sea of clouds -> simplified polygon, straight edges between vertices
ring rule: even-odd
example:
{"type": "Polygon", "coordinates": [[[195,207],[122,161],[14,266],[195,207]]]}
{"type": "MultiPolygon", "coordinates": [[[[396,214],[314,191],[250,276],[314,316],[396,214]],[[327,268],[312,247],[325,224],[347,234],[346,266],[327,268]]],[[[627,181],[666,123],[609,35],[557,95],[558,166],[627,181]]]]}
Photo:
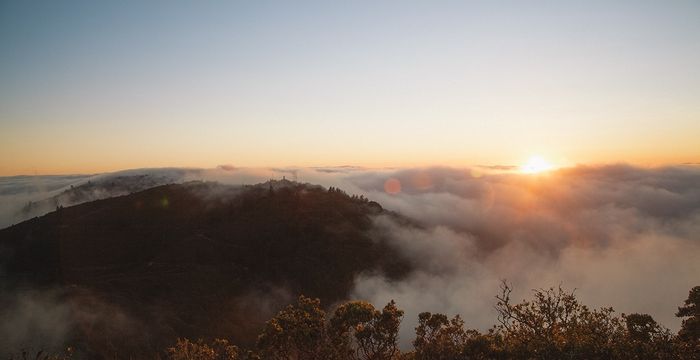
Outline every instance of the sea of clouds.
{"type": "MultiPolygon", "coordinates": [[[[370,169],[356,167],[240,169],[229,165],[211,169],[148,169],[84,176],[0,178],[0,228],[41,213],[26,214],[21,211],[27,202],[58,195],[70,188],[88,182],[113,182],[115,178],[147,174],[152,181],[144,182],[143,187],[164,183],[204,180],[240,185],[282,178],[340,188],[351,194],[360,194],[380,203],[383,207],[411,218],[420,226],[412,227],[402,226],[387,216],[375,217],[375,230],[388,234],[398,250],[414,262],[416,271],[402,281],[392,282],[376,274],[363,274],[357,278],[353,298],[366,299],[380,307],[393,298],[406,313],[400,336],[404,345],[411,340],[418,313],[422,311],[440,312],[450,315],[461,314],[469,327],[485,330],[495,323],[494,297],[503,278],[513,285],[515,300],[527,299],[533,289],[562,285],[575,290],[582,302],[592,307],[612,306],[619,312],[649,313],[664,326],[677,330],[681,322],[673,315],[691,288],[700,284],[700,166],[688,165],[648,168],[618,165],[580,166],[539,174],[522,174],[507,167],[370,169]]],[[[96,190],[95,199],[118,195],[96,190]]]]}

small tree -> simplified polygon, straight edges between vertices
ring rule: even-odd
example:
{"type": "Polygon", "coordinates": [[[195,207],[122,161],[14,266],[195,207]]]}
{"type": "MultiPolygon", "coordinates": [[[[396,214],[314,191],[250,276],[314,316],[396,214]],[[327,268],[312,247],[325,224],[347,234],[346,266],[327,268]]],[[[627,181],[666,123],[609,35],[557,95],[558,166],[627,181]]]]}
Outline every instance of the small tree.
{"type": "Polygon", "coordinates": [[[335,358],[327,331],[326,326],[325,312],[320,308],[320,300],[308,298],[303,295],[299,297],[297,305],[290,305],[278,313],[275,317],[268,321],[262,333],[258,338],[257,346],[263,359],[300,360],[330,359],[335,358]]]}
{"type": "Polygon", "coordinates": [[[467,333],[464,329],[464,322],[458,315],[450,320],[444,314],[432,314],[428,312],[419,313],[419,323],[416,329],[416,338],[413,342],[415,349],[415,360],[449,360],[458,358],[464,350],[465,345],[468,339],[467,333]]]}
{"type": "Polygon", "coordinates": [[[169,358],[173,360],[237,360],[239,357],[239,351],[237,347],[230,344],[227,340],[215,339],[212,343],[208,344],[201,339],[195,342],[185,339],[178,339],[175,345],[167,350],[169,358]]]}
{"type": "Polygon", "coordinates": [[[689,354],[689,357],[700,358],[700,286],[695,286],[690,291],[688,297],[684,302],[684,306],[679,307],[676,316],[683,318],[682,324],[678,334],[678,345],[683,352],[689,354]]]}
{"type": "Polygon", "coordinates": [[[671,359],[674,351],[672,337],[670,331],[657,323],[650,315],[633,313],[628,315],[622,314],[626,329],[626,336],[619,340],[616,350],[616,356],[621,358],[638,359],[671,359]]]}
{"type": "Polygon", "coordinates": [[[623,314],[622,316],[625,321],[627,332],[631,340],[639,342],[648,343],[659,337],[666,333],[665,329],[660,326],[650,315],[633,313],[628,315],[623,314]]]}
{"type": "Polygon", "coordinates": [[[621,320],[613,315],[614,311],[610,308],[591,310],[579,303],[573,292],[566,292],[560,287],[534,290],[534,299],[516,304],[511,303],[510,295],[512,290],[508,284],[503,282],[501,292],[497,297],[498,325],[497,330],[503,336],[505,351],[512,358],[529,359],[533,358],[550,359],[575,358],[598,359],[606,359],[612,356],[615,341],[625,335],[621,320]]]}
{"type": "Polygon", "coordinates": [[[700,340],[700,286],[696,286],[690,290],[688,298],[684,301],[684,306],[679,307],[676,316],[684,318],[679,334],[680,338],[686,341],[694,341],[696,342],[700,340]]]}
{"type": "Polygon", "coordinates": [[[331,321],[331,327],[337,348],[345,349],[344,353],[353,359],[376,360],[387,360],[395,358],[399,353],[397,341],[399,326],[404,312],[397,308],[393,300],[380,312],[367,302],[361,301],[356,301],[345,303],[337,308],[331,321]]]}

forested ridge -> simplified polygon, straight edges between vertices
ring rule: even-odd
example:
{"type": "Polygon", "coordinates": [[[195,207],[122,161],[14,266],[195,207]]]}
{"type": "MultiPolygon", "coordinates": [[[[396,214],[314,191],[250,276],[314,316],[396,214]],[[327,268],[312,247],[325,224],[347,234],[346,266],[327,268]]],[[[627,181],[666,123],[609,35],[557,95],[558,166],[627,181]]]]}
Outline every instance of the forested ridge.
{"type": "Polygon", "coordinates": [[[88,314],[91,322],[85,327],[81,319],[69,337],[77,340],[77,347],[100,353],[124,346],[132,347],[135,353],[154,353],[178,336],[228,336],[243,344],[253,345],[260,326],[276,311],[301,293],[316,297],[329,304],[348,298],[355,277],[361,273],[379,273],[390,278],[399,278],[410,272],[410,264],[378,233],[372,231],[372,216],[380,214],[398,217],[363,197],[350,195],[340,190],[282,180],[251,186],[233,186],[204,182],[166,185],[131,194],[58,209],[52,213],[0,230],[0,258],[3,294],[0,301],[7,309],[17,300],[7,294],[40,293],[52,303],[68,304],[88,314]],[[114,312],[129,325],[112,321],[114,312]]]}

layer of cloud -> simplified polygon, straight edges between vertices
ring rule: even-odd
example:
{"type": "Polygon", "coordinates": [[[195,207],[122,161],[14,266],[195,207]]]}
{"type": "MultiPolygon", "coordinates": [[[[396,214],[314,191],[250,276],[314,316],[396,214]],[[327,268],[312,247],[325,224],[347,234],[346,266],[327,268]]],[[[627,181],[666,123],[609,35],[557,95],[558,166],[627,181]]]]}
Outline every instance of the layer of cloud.
{"type": "Polygon", "coordinates": [[[7,358],[18,356],[17,351],[26,350],[32,355],[39,350],[49,353],[58,353],[65,350],[64,345],[78,334],[82,341],[90,340],[94,347],[86,350],[106,353],[128,343],[129,338],[143,338],[149,336],[138,331],[144,326],[128,316],[117,306],[92,295],[88,291],[75,289],[27,289],[9,292],[0,290],[0,351],[0,356],[7,358]]]}
{"type": "MultiPolygon", "coordinates": [[[[404,169],[370,169],[355,167],[297,168],[243,168],[227,165],[212,169],[145,169],[71,179],[61,187],[44,185],[32,192],[30,187],[8,187],[16,190],[0,192],[1,216],[20,208],[24,199],[56,194],[89,181],[107,184],[145,175],[150,179],[143,187],[164,183],[203,180],[236,185],[257,183],[282,177],[308,183],[339,187],[349,193],[363,195],[389,209],[414,219],[421,226],[411,227],[398,224],[388,217],[375,218],[375,230],[387,233],[398,249],[415,262],[416,271],[403,281],[392,282],[375,275],[362,275],[357,279],[353,297],[369,300],[379,306],[394,298],[407,312],[401,338],[405,345],[411,338],[419,311],[443,312],[449,315],[461,314],[469,326],[485,330],[495,323],[494,300],[501,279],[507,279],[515,286],[517,299],[529,297],[531,289],[559,285],[575,289],[583,302],[592,306],[612,306],[619,312],[644,312],[652,315],[661,323],[676,331],[680,322],[673,314],[693,286],[700,284],[700,167],[691,165],[659,168],[641,168],[624,165],[577,167],[539,175],[525,175],[506,170],[480,167],[461,169],[439,167],[404,169]]],[[[107,191],[94,195],[98,197],[121,195],[107,191]]]]}
{"type": "Polygon", "coordinates": [[[673,314],[692,286],[700,284],[700,169],[690,166],[645,169],[622,165],[592,167],[578,167],[540,175],[476,173],[472,170],[443,168],[407,169],[378,174],[354,174],[351,179],[369,198],[421,222],[423,227],[410,229],[394,223],[388,218],[376,218],[377,227],[390,234],[399,249],[415,260],[419,270],[408,279],[393,284],[378,276],[366,276],[358,279],[354,295],[380,304],[394,299],[407,310],[402,336],[404,343],[410,339],[418,311],[428,311],[461,314],[469,326],[486,329],[495,323],[494,300],[501,279],[506,279],[515,286],[517,300],[529,297],[531,289],[559,285],[575,289],[583,302],[594,307],[612,306],[619,312],[646,312],[671,329],[678,329],[680,322],[673,314]],[[391,179],[400,183],[401,191],[388,193],[384,184],[391,179]]]}

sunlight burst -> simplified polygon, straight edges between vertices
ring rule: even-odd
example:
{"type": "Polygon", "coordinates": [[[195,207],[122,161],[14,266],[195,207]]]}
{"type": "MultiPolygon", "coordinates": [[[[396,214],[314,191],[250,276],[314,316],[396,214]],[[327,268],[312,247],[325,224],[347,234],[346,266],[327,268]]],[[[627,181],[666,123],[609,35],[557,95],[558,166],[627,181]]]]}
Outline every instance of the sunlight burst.
{"type": "Polygon", "coordinates": [[[539,173],[551,170],[554,167],[540,156],[534,156],[529,158],[527,162],[521,168],[521,172],[531,174],[539,173]]]}

